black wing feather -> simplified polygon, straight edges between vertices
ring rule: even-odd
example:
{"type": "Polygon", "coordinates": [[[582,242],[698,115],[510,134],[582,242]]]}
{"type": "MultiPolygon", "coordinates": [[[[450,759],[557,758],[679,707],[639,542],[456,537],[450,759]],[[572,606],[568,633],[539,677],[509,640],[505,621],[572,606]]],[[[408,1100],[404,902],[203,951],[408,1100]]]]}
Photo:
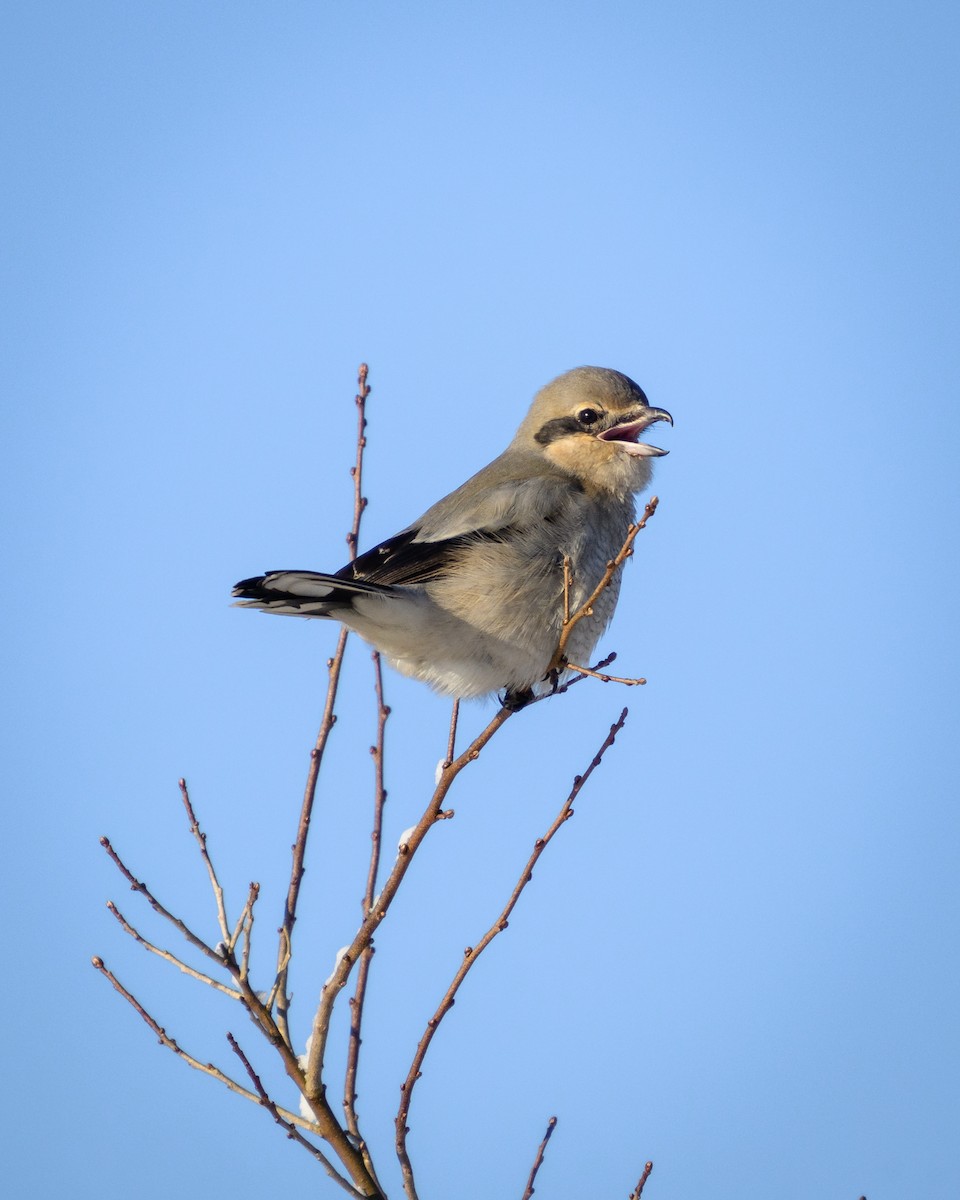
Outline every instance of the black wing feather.
{"type": "Polygon", "coordinates": [[[388,586],[399,584],[423,584],[441,576],[455,564],[466,549],[481,542],[501,542],[509,540],[514,531],[509,525],[496,530],[477,531],[442,540],[430,541],[416,541],[417,529],[407,530],[383,542],[363,554],[336,573],[336,577],[388,586]]]}

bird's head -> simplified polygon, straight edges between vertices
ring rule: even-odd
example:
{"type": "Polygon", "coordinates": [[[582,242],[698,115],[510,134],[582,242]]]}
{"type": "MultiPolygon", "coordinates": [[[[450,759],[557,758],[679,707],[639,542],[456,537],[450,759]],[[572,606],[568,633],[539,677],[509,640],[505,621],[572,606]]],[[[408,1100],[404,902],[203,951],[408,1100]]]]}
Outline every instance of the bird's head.
{"type": "Polygon", "coordinates": [[[637,440],[640,434],[658,421],[674,422],[668,411],[650,406],[642,389],[631,379],[617,371],[596,367],[580,367],[559,376],[538,392],[515,438],[514,446],[541,454],[553,464],[579,480],[587,490],[607,491],[621,497],[644,489],[651,479],[652,459],[668,453],[664,450],[637,440]]]}

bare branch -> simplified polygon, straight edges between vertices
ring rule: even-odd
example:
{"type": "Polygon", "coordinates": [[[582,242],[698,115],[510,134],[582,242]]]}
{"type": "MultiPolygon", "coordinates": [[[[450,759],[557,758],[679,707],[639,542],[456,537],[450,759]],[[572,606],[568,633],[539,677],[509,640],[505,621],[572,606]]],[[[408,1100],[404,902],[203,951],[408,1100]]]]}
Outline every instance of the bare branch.
{"type": "Polygon", "coordinates": [[[460,703],[459,698],[454,698],[452,706],[451,719],[448,740],[447,752],[443,764],[445,768],[454,761],[456,736],[459,717],[459,711],[460,703]]]}
{"type": "Polygon", "coordinates": [[[211,977],[194,969],[170,952],[149,942],[126,919],[112,901],[108,901],[106,906],[126,932],[148,951],[177,967],[181,971],[191,977],[227,995],[232,999],[241,1001],[241,993],[211,977]]]}
{"type": "Polygon", "coordinates": [[[174,915],[156,898],[145,884],[134,876],[126,866],[106,836],[99,839],[106,852],[130,884],[132,890],[141,893],[154,910],[178,929],[188,942],[208,957],[222,965],[224,960],[218,953],[191,930],[184,922],[174,915]]]}
{"type": "Polygon", "coordinates": [[[640,1200],[645,1185],[653,1169],[653,1161],[647,1161],[642,1174],[635,1189],[629,1196],[628,1200],[640,1200]]]}
{"type": "Polygon", "coordinates": [[[203,860],[206,867],[216,902],[221,935],[224,942],[229,942],[229,934],[223,890],[219,882],[207,848],[206,835],[201,830],[192,805],[185,779],[180,778],[178,784],[190,824],[190,828],[197,842],[203,860]]]}
{"type": "Polygon", "coordinates": [[[280,931],[276,980],[270,995],[271,1008],[274,1001],[277,1007],[277,1022],[287,1043],[291,1045],[288,1022],[289,999],[287,985],[293,932],[300,889],[305,868],[304,864],[307,842],[321,763],[328,739],[336,720],[334,708],[348,635],[346,628],[342,626],[334,656],[328,660],[328,685],[323,714],[316,741],[310,755],[310,764],[301,809],[296,840],[292,848],[293,859],[287,897],[280,931]]]}
{"type": "Polygon", "coordinates": [[[277,1124],[285,1130],[289,1138],[302,1146],[323,1165],[328,1175],[351,1196],[363,1200],[363,1194],[358,1191],[335,1169],[333,1165],[320,1149],[307,1140],[299,1131],[294,1123],[284,1118],[282,1112],[268,1094],[253,1066],[231,1032],[225,1034],[231,1047],[245,1068],[256,1090],[258,1102],[272,1115],[277,1124]]]}
{"type": "MultiPolygon", "coordinates": [[[[253,990],[229,946],[224,942],[222,954],[209,946],[160,903],[144,883],[134,877],[107,838],[103,837],[99,840],[111,858],[135,891],[139,891],[156,911],[172,923],[192,945],[229,972],[238,988],[238,998],[279,1053],[287,1071],[299,1088],[304,1078],[297,1057],[283,1037],[267,1006],[253,990]]],[[[130,1000],[148,1023],[156,1024],[110,974],[106,973],[116,988],[130,1000]]],[[[128,932],[146,943],[130,925],[128,932]]],[[[178,966],[179,961],[170,956],[178,966]]],[[[187,973],[194,973],[184,966],[187,973]]],[[[216,986],[215,981],[210,980],[211,985],[216,986]]],[[[348,1151],[352,1150],[346,1142],[348,1151]]],[[[198,974],[198,978],[207,979],[198,974]]]]}
{"type": "Polygon", "coordinates": [[[396,1150],[408,1196],[414,1196],[412,1167],[406,1147],[408,1131],[407,1118],[414,1088],[421,1075],[425,1056],[441,1022],[454,1003],[457,991],[480,955],[494,939],[508,927],[509,918],[527,884],[531,881],[534,867],[545,849],[562,826],[574,814],[573,803],[624,725],[629,711],[624,707],[618,719],[614,722],[584,773],[575,777],[572,788],[556,817],[544,835],[537,840],[515,887],[502,911],[474,948],[467,947],[462,961],[421,1038],[405,1080],[401,1087],[401,1100],[396,1119],[396,1150]]]}
{"type": "MultiPolygon", "coordinates": [[[[209,946],[189,929],[185,923],[168,911],[142,882],[135,878],[112,846],[108,838],[104,837],[100,840],[108,854],[131,885],[132,890],[139,891],[159,914],[171,922],[190,943],[229,972],[238,986],[239,998],[271,1042],[276,1045],[288,1071],[298,1083],[302,1077],[297,1059],[288,1043],[284,1039],[268,1008],[253,990],[237,962],[231,948],[224,942],[222,954],[209,946]]],[[[134,936],[132,925],[130,936],[134,936]]]]}
{"type": "MultiPolygon", "coordinates": [[[[276,1112],[287,1124],[320,1133],[330,1144],[353,1178],[356,1189],[354,1194],[364,1199],[383,1200],[383,1193],[367,1170],[362,1159],[340,1129],[323,1100],[314,1107],[317,1117],[315,1125],[296,1114],[274,1105],[276,1112]]],[[[250,1091],[210,1063],[205,1064],[183,1050],[120,982],[98,956],[92,960],[94,966],[130,1004],[157,1036],[161,1043],[171,1050],[189,1066],[218,1080],[232,1091],[258,1104],[263,1102],[263,1096],[250,1091]]],[[[283,1057],[286,1069],[302,1092],[303,1076],[295,1056],[292,1061],[284,1053],[284,1047],[275,1031],[272,1041],[283,1057]]],[[[250,1007],[248,997],[244,995],[245,1006],[250,1007]]]]}
{"type": "Polygon", "coordinates": [[[372,389],[367,385],[368,365],[362,362],[358,370],[358,392],[355,397],[358,419],[356,442],[356,461],[350,472],[354,485],[354,518],[352,527],[346,538],[352,562],[357,556],[360,522],[368,503],[362,492],[363,453],[366,446],[365,432],[367,423],[365,413],[365,403],[372,389]]]}
{"type": "MultiPolygon", "coordinates": [[[[371,853],[365,890],[362,902],[362,916],[365,920],[373,907],[381,854],[383,814],[387,794],[384,782],[384,761],[385,727],[391,710],[384,702],[381,656],[375,651],[372,656],[374,665],[375,689],[377,704],[377,732],[376,743],[371,749],[375,767],[373,823],[371,833],[371,853]]],[[[372,941],[361,953],[354,996],[350,1000],[351,1017],[343,1102],[347,1127],[356,1137],[361,1138],[355,1106],[364,1000],[374,949],[372,941]]]]}
{"type": "Polygon", "coordinates": [[[570,593],[572,585],[572,566],[570,557],[564,553],[563,560],[563,628],[565,629],[570,623],[570,593]]]}
{"type": "MultiPolygon", "coordinates": [[[[230,1090],[256,1103],[260,1103],[258,1096],[209,1063],[203,1063],[182,1049],[179,1045],[144,1008],[136,998],[124,987],[99,956],[92,958],[92,964],[111,984],[114,988],[134,1009],[155,1034],[162,1045],[173,1051],[181,1060],[191,1067],[219,1081],[230,1090]]],[[[313,1125],[300,1116],[280,1107],[278,1110],[286,1120],[307,1129],[314,1129],[313,1125]]]]}
{"type": "Polygon", "coordinates": [[[581,677],[588,676],[599,680],[605,683],[614,682],[629,686],[645,685],[647,681],[642,677],[620,677],[603,673],[593,668],[588,668],[572,663],[567,663],[567,669],[578,673],[581,677]]]}
{"type": "MultiPolygon", "coordinates": [[[[311,757],[293,854],[290,880],[282,925],[280,930],[276,978],[269,999],[270,1006],[277,1005],[277,1023],[288,1046],[292,1047],[288,1022],[289,996],[287,987],[293,930],[303,873],[306,848],[320,767],[329,736],[336,721],[334,708],[348,635],[347,629],[342,626],[334,655],[328,662],[328,686],[321,723],[311,757]]],[[[362,472],[366,422],[365,403],[370,391],[367,383],[368,369],[366,364],[361,364],[358,371],[358,392],[355,398],[358,414],[355,463],[350,472],[354,482],[354,509],[352,526],[346,540],[350,548],[351,560],[355,558],[362,515],[367,503],[362,494],[362,472]]]]}
{"type": "Polygon", "coordinates": [[[529,1176],[522,1200],[530,1200],[535,1190],[534,1183],[539,1170],[544,1160],[547,1144],[557,1124],[558,1118],[554,1116],[549,1119],[545,1134],[540,1144],[537,1155],[529,1176]]]}
{"type": "Polygon", "coordinates": [[[244,926],[252,912],[252,908],[259,895],[259,884],[251,882],[247,900],[240,914],[229,939],[228,944],[231,950],[235,949],[243,931],[244,926]]]}
{"type": "Polygon", "coordinates": [[[587,670],[576,666],[568,669],[579,672],[560,684],[560,671],[554,671],[552,675],[554,686],[550,691],[535,696],[530,703],[537,703],[552,696],[563,694],[576,684],[581,682],[586,678],[608,666],[617,658],[616,652],[611,652],[587,670]]]}
{"type": "MultiPolygon", "coordinates": [[[[298,1059],[282,1036],[268,1009],[251,987],[230,951],[223,956],[218,955],[192,934],[183,923],[169,914],[142,883],[134,878],[105,837],[102,842],[117,866],[130,881],[133,888],[142,892],[157,911],[166,916],[196,945],[228,969],[239,987],[239,999],[280,1055],[285,1069],[300,1091],[304,1092],[304,1076],[298,1059]]],[[[285,1119],[318,1131],[330,1144],[351,1176],[360,1196],[382,1198],[382,1192],[357,1150],[351,1145],[322,1095],[311,1100],[311,1105],[316,1117],[315,1126],[284,1110],[285,1119]]],[[[259,1103],[258,1098],[211,1064],[204,1064],[182,1050],[135,998],[105,966],[100,957],[93,959],[93,964],[134,1008],[162,1042],[189,1065],[219,1080],[232,1090],[259,1103]]]]}
{"type": "Polygon", "coordinates": [[[346,983],[363,950],[369,945],[376,930],[385,917],[417,850],[435,823],[444,819],[443,802],[454,780],[466,766],[476,760],[484,747],[513,714],[512,710],[501,707],[485,728],[453,763],[443,769],[439,782],[421,818],[402,845],[389,875],[374,904],[322,989],[320,1001],[314,1019],[311,1044],[306,1072],[307,1088],[305,1094],[310,1102],[321,1094],[323,1065],[330,1022],[337,996],[346,983]]]}
{"type": "MultiPolygon", "coordinates": [[[[240,979],[247,980],[249,973],[249,964],[252,942],[252,931],[254,920],[254,907],[259,895],[259,883],[251,882],[247,900],[241,913],[238,923],[237,930],[242,932],[243,942],[240,966],[240,979]]],[[[231,945],[231,951],[235,948],[239,932],[235,932],[231,945]]]]}
{"type": "Polygon", "coordinates": [[[572,578],[570,560],[564,556],[564,615],[559,642],[549,670],[563,670],[567,665],[565,659],[566,646],[577,624],[586,617],[593,615],[593,606],[599,597],[610,585],[617,571],[633,552],[632,546],[636,537],[645,527],[656,511],[659,501],[654,495],[646,505],[641,520],[630,526],[623,544],[615,557],[608,562],[603,575],[593,591],[572,615],[569,609],[569,601],[572,578]]]}

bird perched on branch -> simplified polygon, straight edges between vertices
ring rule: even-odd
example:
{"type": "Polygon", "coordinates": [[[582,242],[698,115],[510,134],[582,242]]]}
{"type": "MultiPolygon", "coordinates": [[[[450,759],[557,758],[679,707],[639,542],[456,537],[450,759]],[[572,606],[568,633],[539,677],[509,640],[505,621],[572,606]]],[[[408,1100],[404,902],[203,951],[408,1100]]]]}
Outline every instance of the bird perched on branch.
{"type": "MultiPolygon", "coordinates": [[[[565,558],[568,562],[566,609],[573,613],[589,598],[623,544],[635,515],[634,495],[650,483],[652,459],[668,452],[637,440],[654,422],[673,422],[668,411],[650,406],[640,386],[616,370],[582,366],[556,378],[538,393],[510,445],[499,457],[401,531],[332,574],[295,570],[275,571],[239,582],[233,592],[240,605],[278,614],[336,619],[370,643],[400,672],[426,682],[443,693],[466,699],[505,689],[504,703],[519,708],[549,673],[558,645],[565,611],[565,558]]],[[[617,603],[620,569],[593,605],[593,613],[577,623],[564,650],[566,662],[586,664],[617,603]]]]}

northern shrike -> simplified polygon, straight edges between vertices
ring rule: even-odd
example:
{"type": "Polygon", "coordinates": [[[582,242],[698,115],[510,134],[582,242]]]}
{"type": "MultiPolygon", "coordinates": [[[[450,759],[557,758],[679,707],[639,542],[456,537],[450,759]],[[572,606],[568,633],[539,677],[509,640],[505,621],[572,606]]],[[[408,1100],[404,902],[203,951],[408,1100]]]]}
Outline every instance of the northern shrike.
{"type": "MultiPolygon", "coordinates": [[[[332,574],[293,570],[275,571],[239,582],[233,590],[240,606],[287,615],[336,619],[371,644],[398,670],[455,697],[470,698],[505,689],[505,702],[519,707],[546,676],[558,644],[564,609],[564,557],[568,557],[572,576],[568,605],[573,613],[591,593],[620,548],[635,517],[634,495],[650,483],[652,459],[667,452],[637,440],[642,431],[660,420],[674,424],[668,411],[650,406],[640,386],[616,370],[582,366],[556,378],[538,393],[510,445],[499,457],[397,534],[332,574]]],[[[619,591],[621,568],[594,606],[594,614],[576,625],[566,649],[568,661],[585,665],[612,616],[619,591]]]]}

